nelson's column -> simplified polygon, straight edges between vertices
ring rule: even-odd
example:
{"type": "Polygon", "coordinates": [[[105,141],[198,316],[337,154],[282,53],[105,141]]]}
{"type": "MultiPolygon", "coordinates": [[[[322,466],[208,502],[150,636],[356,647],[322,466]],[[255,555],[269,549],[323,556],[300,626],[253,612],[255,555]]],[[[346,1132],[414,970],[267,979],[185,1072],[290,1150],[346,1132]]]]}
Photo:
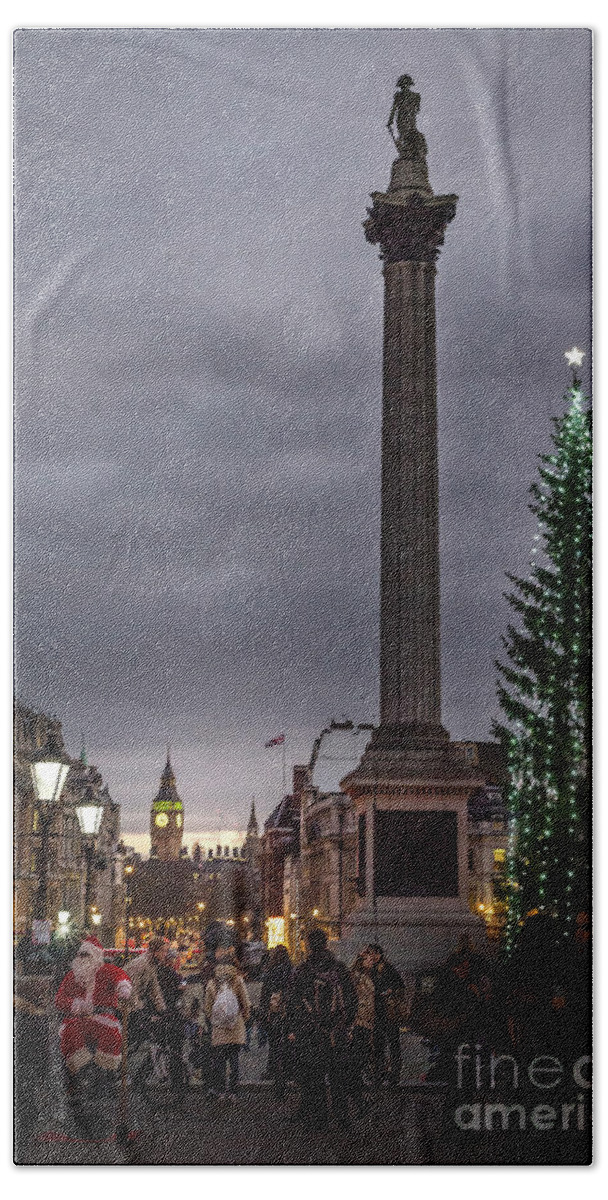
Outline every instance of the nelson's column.
{"type": "Polygon", "coordinates": [[[447,226],[456,213],[456,195],[434,195],[428,180],[426,141],[415,125],[421,101],[409,76],[400,77],[388,125],[398,151],[387,193],[374,192],[364,227],[367,240],[380,246],[385,285],[384,304],[380,641],[380,721],[358,767],[341,782],[354,803],[358,828],[358,902],[345,925],[341,953],[348,954],[370,940],[381,942],[388,957],[407,972],[443,961],[466,931],[478,945],[485,939],[485,926],[468,909],[467,802],[471,792],[484,783],[464,761],[441,724],[435,284],[436,262],[447,226]]]}

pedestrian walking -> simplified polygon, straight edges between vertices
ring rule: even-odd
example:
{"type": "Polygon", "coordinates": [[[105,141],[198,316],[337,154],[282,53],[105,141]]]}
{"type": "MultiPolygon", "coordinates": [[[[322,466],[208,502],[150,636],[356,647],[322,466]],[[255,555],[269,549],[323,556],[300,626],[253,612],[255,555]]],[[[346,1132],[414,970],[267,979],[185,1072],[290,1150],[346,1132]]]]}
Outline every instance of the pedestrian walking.
{"type": "Polygon", "coordinates": [[[165,1005],[165,1011],[161,1023],[161,1033],[167,1050],[170,1084],[175,1098],[182,1098],[186,1088],[186,1068],[183,1060],[184,1042],[184,1022],[181,1010],[185,983],[179,972],[179,951],[169,948],[164,962],[160,962],[157,967],[157,978],[165,1005]]]}
{"type": "Polygon", "coordinates": [[[266,1077],[273,1080],[278,1098],[283,1099],[285,1095],[286,1080],[289,1076],[288,1063],[290,1056],[290,1045],[288,1041],[286,1024],[287,1006],[290,997],[294,979],[294,972],[286,945],[279,944],[272,951],[262,979],[259,1012],[260,1024],[266,1035],[269,1047],[266,1073],[266,1077]]]}
{"type": "Polygon", "coordinates": [[[158,979],[158,968],[165,961],[169,945],[164,937],[155,937],[150,940],[145,953],[128,961],[124,968],[132,983],[133,990],[130,1002],[129,1027],[129,1043],[133,1049],[150,1035],[152,1022],[157,1022],[159,1015],[166,1013],[166,1005],[158,979]]]}
{"type": "Polygon", "coordinates": [[[208,982],[205,993],[204,1012],[211,1025],[211,1040],[215,1062],[215,1090],[232,1102],[236,1100],[239,1072],[239,1053],[246,1040],[246,1023],[249,1019],[251,1007],[245,983],[234,962],[232,947],[218,947],[216,954],[217,965],[212,979],[208,982]]]}
{"type": "Polygon", "coordinates": [[[371,975],[375,991],[374,1033],[373,1037],[375,1068],[377,1081],[385,1085],[399,1083],[402,1061],[400,1039],[400,1026],[404,1015],[405,997],[405,985],[395,966],[385,959],[382,947],[375,943],[367,947],[372,959],[372,970],[371,975]]]}
{"type": "Polygon", "coordinates": [[[333,1115],[342,1127],[348,1127],[349,1047],[349,1031],[358,1009],[357,995],[348,970],[327,950],[327,937],[323,929],[312,930],[308,938],[309,957],[295,972],[293,988],[287,1005],[287,1023],[288,1037],[293,1046],[301,1095],[300,1115],[305,1125],[312,1130],[327,1130],[329,1117],[327,1088],[330,1092],[333,1115]]]}
{"type": "Polygon", "coordinates": [[[357,1009],[351,1033],[350,1072],[350,1092],[358,1113],[362,1115],[368,1095],[369,1072],[372,1071],[373,1037],[375,1014],[375,990],[372,977],[373,957],[369,950],[363,950],[356,958],[351,969],[351,975],[357,996],[357,1009]]]}

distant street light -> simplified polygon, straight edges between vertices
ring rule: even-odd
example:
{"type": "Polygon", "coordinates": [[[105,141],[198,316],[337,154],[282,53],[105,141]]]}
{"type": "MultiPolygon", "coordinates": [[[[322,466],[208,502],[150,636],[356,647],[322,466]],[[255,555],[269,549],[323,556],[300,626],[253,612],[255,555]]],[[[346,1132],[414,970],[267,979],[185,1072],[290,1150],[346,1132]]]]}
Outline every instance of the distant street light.
{"type": "Polygon", "coordinates": [[[206,906],[204,901],[203,903],[202,901],[197,903],[198,913],[198,924],[199,942],[202,937],[202,928],[203,914],[206,906]]]}
{"type": "Polygon", "coordinates": [[[84,925],[87,926],[89,917],[89,910],[92,899],[91,891],[92,887],[92,869],[96,840],[100,828],[104,810],[104,806],[100,801],[91,785],[86,788],[83,802],[76,807],[76,813],[84,843],[84,850],[86,865],[85,900],[84,907],[84,925]]]}
{"type": "MultiPolygon", "coordinates": [[[[128,926],[129,908],[131,900],[130,889],[131,877],[134,871],[134,866],[132,862],[126,861],[123,868],[124,882],[123,898],[124,902],[124,911],[123,918],[125,953],[128,949],[128,926]]],[[[123,860],[126,855],[126,849],[122,841],[118,848],[123,860]]]]}
{"type": "Polygon", "coordinates": [[[38,831],[40,835],[40,856],[37,864],[38,874],[38,885],[35,904],[35,914],[38,919],[45,920],[47,916],[47,903],[50,830],[65,781],[72,762],[59,747],[56,735],[51,731],[48,736],[46,749],[37,752],[30,758],[30,767],[35,797],[38,808],[38,831]]]}
{"type": "Polygon", "coordinates": [[[58,935],[64,937],[68,935],[68,927],[70,916],[70,912],[67,910],[60,910],[58,913],[58,935]]]}

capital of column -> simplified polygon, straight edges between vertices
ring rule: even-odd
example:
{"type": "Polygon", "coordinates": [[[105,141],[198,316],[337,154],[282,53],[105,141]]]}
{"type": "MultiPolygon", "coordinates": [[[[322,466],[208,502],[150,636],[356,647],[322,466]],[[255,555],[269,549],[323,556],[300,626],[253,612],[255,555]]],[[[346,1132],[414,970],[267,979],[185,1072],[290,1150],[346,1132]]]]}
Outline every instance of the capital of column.
{"type": "Polygon", "coordinates": [[[446,226],[455,216],[458,197],[454,195],[433,196],[411,191],[402,198],[389,193],[372,192],[373,205],[368,210],[368,219],[363,223],[366,239],[373,244],[379,243],[381,248],[381,258],[388,263],[411,261],[435,263],[444,240],[446,226]]]}

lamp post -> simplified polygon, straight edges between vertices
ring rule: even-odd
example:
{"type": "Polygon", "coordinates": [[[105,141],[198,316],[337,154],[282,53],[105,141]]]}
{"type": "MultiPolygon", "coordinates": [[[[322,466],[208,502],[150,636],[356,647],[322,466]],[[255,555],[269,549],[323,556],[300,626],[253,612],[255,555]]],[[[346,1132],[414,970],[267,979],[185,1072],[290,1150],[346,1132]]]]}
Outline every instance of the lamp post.
{"type": "Polygon", "coordinates": [[[202,939],[202,929],[203,913],[205,909],[205,903],[201,901],[197,903],[198,913],[198,921],[199,943],[202,939]]]}
{"type": "Polygon", "coordinates": [[[130,884],[132,875],[134,871],[134,867],[132,863],[126,863],[124,867],[124,919],[125,941],[125,954],[128,950],[128,926],[129,908],[131,900],[130,893],[130,884]]]}
{"type": "Polygon", "coordinates": [[[38,873],[38,884],[35,903],[35,917],[40,920],[45,920],[47,916],[47,903],[50,832],[59,801],[71,763],[69,758],[59,747],[56,735],[51,731],[48,736],[46,749],[33,755],[30,761],[30,767],[35,797],[37,803],[40,840],[40,853],[37,865],[38,873]]]}
{"type": "Polygon", "coordinates": [[[86,789],[82,803],[76,807],[76,813],[82,837],[84,841],[84,851],[86,866],[85,899],[84,906],[84,926],[88,926],[89,910],[92,899],[92,871],[96,840],[99,831],[104,810],[104,806],[100,802],[93,788],[89,785],[86,789]]]}

